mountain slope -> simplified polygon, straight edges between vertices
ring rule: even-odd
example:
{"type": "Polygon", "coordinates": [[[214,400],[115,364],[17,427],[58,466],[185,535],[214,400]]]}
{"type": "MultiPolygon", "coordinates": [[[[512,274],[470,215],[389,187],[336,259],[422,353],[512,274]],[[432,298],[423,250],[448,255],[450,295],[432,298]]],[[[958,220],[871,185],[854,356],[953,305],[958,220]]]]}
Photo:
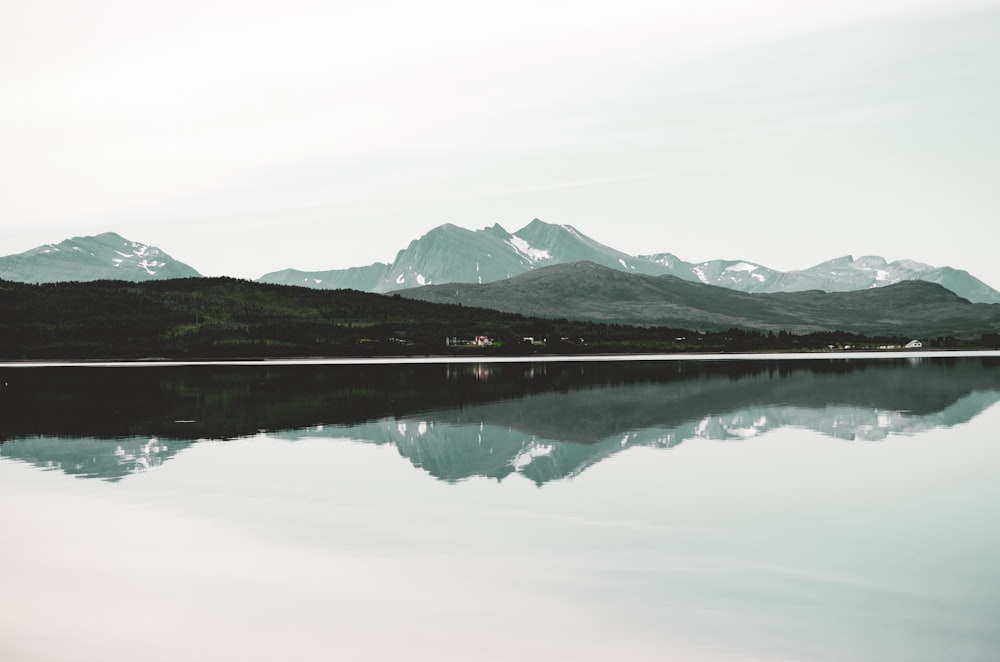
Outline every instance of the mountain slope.
{"type": "Polygon", "coordinates": [[[371,265],[340,270],[309,272],[292,269],[287,269],[270,273],[257,281],[263,283],[309,287],[316,289],[351,289],[369,292],[374,291],[387,272],[390,265],[378,262],[371,265]]]}
{"type": "Polygon", "coordinates": [[[32,283],[47,283],[71,281],[117,280],[138,281],[178,278],[199,277],[199,273],[189,266],[176,260],[158,248],[127,240],[116,233],[109,232],[94,236],[77,237],[54,244],[44,245],[20,254],[0,257],[0,279],[32,283]]]}
{"type": "Polygon", "coordinates": [[[663,267],[606,246],[584,235],[570,225],[556,225],[547,223],[535,218],[531,223],[515,233],[516,237],[533,247],[537,251],[543,251],[550,256],[548,260],[539,262],[538,266],[545,266],[553,264],[565,264],[582,261],[589,261],[610,268],[633,273],[656,275],[668,273],[663,267]]]}
{"type": "Polygon", "coordinates": [[[514,248],[513,237],[498,224],[488,228],[472,231],[450,224],[446,224],[435,228],[400,251],[385,276],[374,291],[383,292],[441,282],[488,282],[502,279],[530,270],[538,257],[530,253],[521,253],[514,248]]]}
{"type": "Polygon", "coordinates": [[[947,267],[937,267],[909,260],[887,261],[879,256],[846,256],[827,261],[806,269],[782,272],[746,261],[715,260],[698,263],[685,262],[668,252],[642,257],[667,269],[667,273],[687,280],[721,286],[749,293],[770,293],[804,291],[814,289],[829,292],[840,292],[882,287],[910,280],[917,280],[936,283],[973,302],[986,303],[1000,303],[1000,293],[965,271],[947,267]]]}
{"type": "Polygon", "coordinates": [[[1000,328],[1000,304],[972,304],[937,284],[911,280],[890,286],[853,292],[826,293],[818,291],[769,294],[750,294],[669,276],[628,274],[589,262],[549,266],[503,281],[480,285],[454,284],[417,288],[398,292],[402,296],[430,302],[460,304],[536,316],[613,323],[651,325],[687,328],[723,329],[733,327],[804,333],[825,330],[842,330],[860,333],[906,333],[928,335],[975,333],[1000,328]]]}
{"type": "Polygon", "coordinates": [[[768,287],[781,273],[758,264],[740,260],[714,260],[697,263],[687,262],[670,253],[659,253],[659,254],[639,256],[664,268],[665,273],[688,281],[714,285],[749,293],[769,291],[768,287]]]}

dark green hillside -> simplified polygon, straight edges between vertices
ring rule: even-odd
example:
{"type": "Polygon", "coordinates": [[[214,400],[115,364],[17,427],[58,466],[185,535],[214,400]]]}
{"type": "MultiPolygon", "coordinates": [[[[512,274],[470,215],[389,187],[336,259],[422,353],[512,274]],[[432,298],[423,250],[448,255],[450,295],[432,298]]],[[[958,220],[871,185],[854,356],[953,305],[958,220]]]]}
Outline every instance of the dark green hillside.
{"type": "Polygon", "coordinates": [[[973,337],[1000,329],[1000,304],[973,304],[934,283],[911,281],[859,291],[827,293],[818,291],[766,294],[748,294],[725,288],[687,281],[671,276],[649,276],[625,273],[588,262],[546,267],[500,282],[481,284],[448,284],[401,291],[401,296],[433,302],[487,307],[505,311],[517,311],[527,315],[603,322],[721,330],[731,328],[810,333],[839,329],[862,334],[901,334],[915,337],[958,336],[973,337]]]}
{"type": "Polygon", "coordinates": [[[9,358],[202,357],[405,354],[441,351],[446,336],[502,335],[510,326],[524,326],[522,317],[455,306],[445,306],[349,290],[323,291],[222,278],[137,282],[110,281],[32,285],[0,281],[0,357],[9,358]]]}

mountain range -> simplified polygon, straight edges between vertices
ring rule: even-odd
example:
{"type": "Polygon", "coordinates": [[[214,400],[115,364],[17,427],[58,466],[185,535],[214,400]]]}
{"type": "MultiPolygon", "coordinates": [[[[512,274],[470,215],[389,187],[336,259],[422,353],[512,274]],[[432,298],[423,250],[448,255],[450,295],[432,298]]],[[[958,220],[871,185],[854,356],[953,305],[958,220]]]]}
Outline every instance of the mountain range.
{"type": "Polygon", "coordinates": [[[265,274],[258,281],[323,289],[349,288],[372,292],[388,292],[435,284],[458,283],[490,283],[548,266],[586,261],[625,273],[654,276],[669,275],[688,281],[718,286],[747,293],[769,293],[817,290],[828,292],[852,291],[890,285],[909,280],[918,280],[940,284],[973,303],[1000,303],[1000,293],[965,271],[949,267],[937,267],[909,260],[887,261],[879,256],[839,257],[803,270],[782,272],[745,260],[713,260],[697,263],[686,262],[669,253],[633,256],[595,241],[569,225],[554,225],[536,219],[512,234],[498,224],[479,230],[470,230],[447,224],[436,227],[398,252],[392,264],[379,263],[347,269],[309,272],[291,269],[265,274]]]}
{"type": "MultiPolygon", "coordinates": [[[[671,275],[685,281],[719,286],[746,293],[769,293],[814,290],[837,292],[874,288],[911,280],[937,283],[974,303],[1000,303],[1000,293],[962,269],[937,267],[909,260],[887,261],[879,256],[839,257],[806,269],[782,272],[745,260],[713,260],[697,263],[687,262],[668,252],[634,256],[594,241],[571,226],[550,224],[537,219],[512,234],[499,225],[471,231],[451,224],[439,225],[398,252],[393,262],[324,271],[281,270],[260,276],[258,282],[326,289],[352,289],[367,292],[385,293],[428,285],[452,283],[492,283],[549,266],[585,261],[625,273],[650,276],[671,275]]],[[[195,277],[200,273],[161,250],[109,232],[95,236],[71,238],[58,244],[47,244],[20,254],[0,257],[0,279],[33,283],[111,279],[132,281],[195,277]]]]}

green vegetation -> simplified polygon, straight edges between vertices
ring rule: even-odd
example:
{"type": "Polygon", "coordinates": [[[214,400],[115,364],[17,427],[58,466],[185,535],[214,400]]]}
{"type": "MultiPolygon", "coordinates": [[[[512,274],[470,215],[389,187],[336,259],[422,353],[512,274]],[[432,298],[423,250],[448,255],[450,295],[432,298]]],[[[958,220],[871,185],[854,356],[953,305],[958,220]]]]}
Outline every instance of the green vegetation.
{"type": "MultiPolygon", "coordinates": [[[[707,331],[658,326],[636,326],[532,317],[468,306],[431,303],[400,297],[341,290],[325,291],[223,278],[183,279],[137,283],[109,281],[33,285],[0,281],[0,358],[7,360],[36,359],[232,358],[242,357],[385,356],[457,354],[488,355],[751,351],[826,349],[832,347],[873,348],[887,344],[900,345],[910,338],[895,336],[872,337],[839,331],[799,334],[736,328],[707,331]],[[490,346],[448,345],[445,339],[487,336],[493,340],[490,346]]],[[[938,338],[939,346],[960,346],[958,339],[938,338]]]]}

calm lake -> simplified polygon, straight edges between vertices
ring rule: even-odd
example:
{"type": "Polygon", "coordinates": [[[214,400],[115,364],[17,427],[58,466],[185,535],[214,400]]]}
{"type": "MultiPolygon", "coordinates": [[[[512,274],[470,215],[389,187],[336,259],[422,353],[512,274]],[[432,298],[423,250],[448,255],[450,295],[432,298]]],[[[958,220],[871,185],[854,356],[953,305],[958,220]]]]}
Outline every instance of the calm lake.
{"type": "Polygon", "coordinates": [[[1000,356],[968,358],[498,363],[395,365],[273,365],[138,367],[0,367],[0,660],[43,661],[312,660],[1000,660],[1000,356]]]}

